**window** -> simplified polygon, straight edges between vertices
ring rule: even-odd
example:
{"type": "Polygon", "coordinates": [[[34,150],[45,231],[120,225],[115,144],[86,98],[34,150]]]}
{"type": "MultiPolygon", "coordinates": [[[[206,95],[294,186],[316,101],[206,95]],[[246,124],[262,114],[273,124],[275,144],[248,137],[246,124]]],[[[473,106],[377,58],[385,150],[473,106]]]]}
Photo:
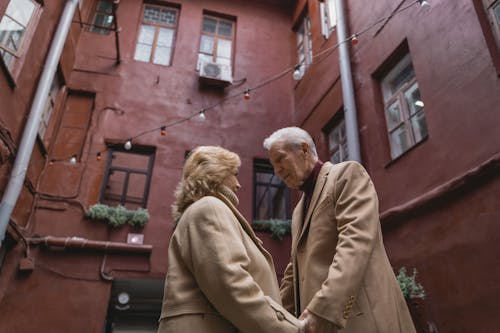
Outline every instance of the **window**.
{"type": "Polygon", "coordinates": [[[96,5],[95,10],[94,16],[92,21],[92,25],[89,30],[96,33],[101,34],[109,34],[112,27],[114,18],[113,15],[113,2],[110,0],[98,0],[96,5]]]}
{"type": "Polygon", "coordinates": [[[300,65],[299,70],[302,76],[305,72],[307,67],[311,64],[313,60],[312,45],[312,41],[310,27],[310,20],[307,14],[303,19],[297,30],[297,44],[298,64],[300,65]]]}
{"type": "Polygon", "coordinates": [[[321,26],[322,34],[325,38],[329,38],[330,34],[334,29],[336,25],[337,20],[336,15],[336,11],[335,7],[334,0],[326,0],[320,2],[320,8],[321,26]]]}
{"type": "Polygon", "coordinates": [[[133,151],[126,151],[119,147],[108,147],[108,154],[107,165],[100,196],[100,203],[106,204],[110,206],[122,205],[130,209],[136,209],[142,207],[146,207],[154,159],[154,149],[150,148],[133,151]]]}
{"type": "Polygon", "coordinates": [[[345,123],[343,118],[339,121],[335,122],[333,126],[328,130],[326,132],[328,139],[329,158],[330,162],[335,163],[339,163],[348,160],[348,146],[346,134],[345,123]]]}
{"type": "Polygon", "coordinates": [[[178,16],[179,12],[177,8],[148,4],[144,5],[142,24],[141,24],[134,57],[136,61],[149,62],[155,64],[167,66],[171,65],[176,30],[178,22],[178,16]]]}
{"type": "Polygon", "coordinates": [[[6,9],[5,13],[0,22],[0,54],[6,67],[11,71],[12,71],[17,59],[21,58],[21,53],[27,41],[26,41],[30,26],[34,22],[33,18],[35,14],[40,6],[35,0],[11,0],[6,9]]]}
{"type": "Polygon", "coordinates": [[[42,114],[38,130],[39,137],[43,140],[45,136],[51,116],[55,107],[57,95],[61,87],[58,77],[57,73],[56,73],[52,82],[47,101],[45,109],[42,114]]]}
{"type": "Polygon", "coordinates": [[[273,172],[273,168],[267,160],[258,159],[254,161],[254,200],[253,218],[256,220],[262,220],[277,219],[286,220],[291,218],[290,199],[289,191],[287,187],[273,172]]]}
{"type": "Polygon", "coordinates": [[[203,18],[202,30],[199,51],[197,66],[197,70],[199,70],[202,62],[211,62],[226,65],[231,69],[232,63],[233,44],[235,29],[235,21],[233,20],[205,14],[203,18]]]}
{"type": "Polygon", "coordinates": [[[494,36],[495,37],[498,49],[500,49],[500,0],[482,0],[488,15],[488,19],[492,29],[494,36]]]}
{"type": "Polygon", "coordinates": [[[413,65],[409,53],[381,80],[383,96],[385,107],[385,115],[391,150],[391,157],[394,159],[428,136],[426,120],[424,113],[424,104],[420,96],[419,88],[415,76],[413,65]]]}

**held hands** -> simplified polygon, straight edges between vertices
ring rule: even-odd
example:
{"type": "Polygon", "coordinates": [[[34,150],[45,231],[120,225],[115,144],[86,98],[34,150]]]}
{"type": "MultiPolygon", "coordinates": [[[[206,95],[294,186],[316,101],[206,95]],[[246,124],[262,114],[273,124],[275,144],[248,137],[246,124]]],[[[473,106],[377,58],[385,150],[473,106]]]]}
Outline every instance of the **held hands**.
{"type": "Polygon", "coordinates": [[[331,322],[318,316],[311,312],[306,309],[299,318],[305,322],[305,333],[336,333],[337,329],[335,325],[331,322]]]}

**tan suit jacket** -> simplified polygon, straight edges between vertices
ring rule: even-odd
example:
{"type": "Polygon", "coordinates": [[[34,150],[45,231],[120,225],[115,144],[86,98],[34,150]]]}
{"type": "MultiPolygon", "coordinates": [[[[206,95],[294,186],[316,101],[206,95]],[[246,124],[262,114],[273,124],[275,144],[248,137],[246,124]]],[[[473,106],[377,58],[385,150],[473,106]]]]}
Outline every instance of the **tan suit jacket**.
{"type": "Polygon", "coordinates": [[[255,235],[249,224],[225,196],[205,196],[191,205],[183,214],[170,241],[168,253],[168,265],[159,332],[178,333],[196,332],[205,333],[246,332],[250,333],[267,332],[299,333],[298,320],[281,306],[279,288],[272,258],[255,235]]]}
{"type": "Polygon", "coordinates": [[[404,299],[384,249],[378,211],[378,201],[373,183],[364,168],[356,162],[346,162],[333,165],[327,161],[321,168],[305,218],[303,216],[304,197],[300,200],[292,215],[292,242],[291,261],[287,267],[282,281],[281,290],[284,307],[298,316],[306,307],[315,314],[336,324],[344,333],[414,333],[415,329],[404,299]]]}

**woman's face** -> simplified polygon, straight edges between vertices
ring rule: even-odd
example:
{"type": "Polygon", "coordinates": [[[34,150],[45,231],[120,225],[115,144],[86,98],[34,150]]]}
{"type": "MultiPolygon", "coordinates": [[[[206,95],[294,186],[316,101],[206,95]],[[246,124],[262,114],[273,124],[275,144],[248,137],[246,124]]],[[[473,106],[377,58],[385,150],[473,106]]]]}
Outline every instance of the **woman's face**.
{"type": "Polygon", "coordinates": [[[225,178],[222,184],[226,186],[231,189],[234,193],[238,193],[237,192],[241,187],[240,183],[239,183],[237,178],[238,174],[238,171],[237,171],[233,173],[232,173],[225,178]]]}

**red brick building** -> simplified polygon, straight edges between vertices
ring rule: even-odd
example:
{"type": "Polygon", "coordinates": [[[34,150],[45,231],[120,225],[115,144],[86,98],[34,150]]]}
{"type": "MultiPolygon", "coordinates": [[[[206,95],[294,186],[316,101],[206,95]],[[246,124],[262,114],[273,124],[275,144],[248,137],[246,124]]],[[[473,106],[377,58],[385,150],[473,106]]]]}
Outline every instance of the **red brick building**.
{"type": "MultiPolygon", "coordinates": [[[[186,153],[198,145],[220,145],[238,153],[242,157],[240,208],[248,220],[287,219],[299,193],[289,193],[272,175],[261,141],[278,127],[293,125],[304,127],[315,137],[322,160],[342,161],[357,152],[349,132],[355,131],[360,159],[372,177],[378,191],[386,247],[395,270],[402,266],[418,268],[418,278],[427,292],[420,312],[443,332],[467,331],[492,332],[498,329],[494,319],[500,307],[495,276],[499,276],[498,245],[500,189],[499,169],[500,35],[499,0],[430,1],[432,9],[426,12],[418,2],[301,0],[219,1],[146,1],[60,0],[56,1],[0,0],[0,184],[3,211],[10,182],[22,183],[0,252],[0,327],[7,332],[94,332],[155,331],[163,290],[168,242],[173,229],[170,207],[186,153]],[[85,216],[90,206],[98,202],[130,209],[147,208],[150,218],[144,227],[123,226],[114,228],[85,216]],[[14,173],[32,113],[39,112],[28,170],[14,173]],[[336,35],[344,18],[348,28],[345,43],[336,35]],[[339,3],[345,5],[345,16],[335,14],[339,3]],[[59,39],[62,56],[52,54],[59,39]],[[345,71],[339,57],[350,64],[351,73],[345,71]],[[345,78],[352,78],[352,91],[346,90],[345,78]],[[347,46],[348,58],[339,54],[339,47],[347,46]],[[49,80],[50,59],[55,59],[49,80]],[[58,33],[66,27],[67,35],[58,33]]],[[[288,261],[289,239],[273,240],[268,232],[258,232],[275,257],[278,272],[288,261]]]]}

